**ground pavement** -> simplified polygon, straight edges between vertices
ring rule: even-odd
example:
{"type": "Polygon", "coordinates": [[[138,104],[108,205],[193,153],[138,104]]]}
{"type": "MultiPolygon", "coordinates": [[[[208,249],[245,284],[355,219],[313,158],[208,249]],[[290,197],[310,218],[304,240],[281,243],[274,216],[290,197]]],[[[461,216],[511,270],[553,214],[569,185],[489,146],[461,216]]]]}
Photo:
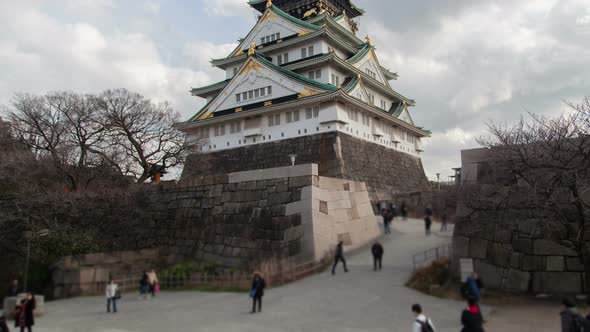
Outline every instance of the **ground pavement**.
{"type": "Polygon", "coordinates": [[[445,236],[437,234],[426,238],[423,231],[423,223],[417,220],[395,221],[393,233],[382,240],[385,250],[383,271],[377,272],[372,271],[372,259],[368,248],[348,257],[349,273],[344,273],[339,265],[336,276],[332,276],[328,271],[286,286],[267,290],[263,305],[263,313],[250,315],[251,303],[247,294],[186,292],[163,292],[155,300],[141,301],[134,295],[126,294],[119,304],[119,313],[115,315],[106,315],[104,297],[85,297],[48,303],[46,308],[47,314],[39,319],[36,328],[37,332],[74,332],[197,331],[201,332],[296,331],[346,331],[409,331],[413,320],[409,307],[414,303],[422,303],[427,315],[433,319],[439,332],[460,331],[459,317],[464,306],[462,302],[432,298],[403,286],[412,272],[411,259],[412,254],[431,248],[450,243],[450,234],[445,236]]]}

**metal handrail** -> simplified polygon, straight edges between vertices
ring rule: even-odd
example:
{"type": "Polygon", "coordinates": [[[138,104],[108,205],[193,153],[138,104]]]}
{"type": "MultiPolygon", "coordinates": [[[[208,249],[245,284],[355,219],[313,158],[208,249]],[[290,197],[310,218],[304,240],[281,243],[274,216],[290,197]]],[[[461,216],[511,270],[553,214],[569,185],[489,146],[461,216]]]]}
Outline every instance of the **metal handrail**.
{"type": "Polygon", "coordinates": [[[419,253],[413,255],[412,258],[413,270],[416,271],[418,267],[428,264],[432,262],[441,258],[451,258],[451,245],[446,245],[438,247],[429,249],[419,253]]]}

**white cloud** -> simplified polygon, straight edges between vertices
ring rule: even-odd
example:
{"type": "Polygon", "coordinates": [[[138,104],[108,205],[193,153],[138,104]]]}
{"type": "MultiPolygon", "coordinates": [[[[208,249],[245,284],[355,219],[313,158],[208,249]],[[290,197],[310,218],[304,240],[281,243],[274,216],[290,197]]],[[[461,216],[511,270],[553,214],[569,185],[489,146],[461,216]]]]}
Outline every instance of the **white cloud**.
{"type": "MultiPolygon", "coordinates": [[[[0,18],[4,28],[0,33],[0,70],[3,74],[0,78],[0,104],[7,104],[14,93],[23,91],[40,94],[57,90],[70,90],[82,92],[95,92],[110,88],[125,88],[136,91],[156,100],[169,100],[186,116],[193,114],[201,102],[189,95],[189,87],[210,84],[213,80],[213,68],[205,66],[201,69],[194,69],[166,64],[156,44],[148,36],[141,33],[130,33],[116,32],[108,34],[89,23],[64,23],[44,13],[33,4],[18,6],[19,15],[12,15],[5,4],[0,4],[0,18]]],[[[210,42],[205,54],[210,55],[223,53],[231,46],[225,45],[218,47],[210,42]]]]}
{"type": "Polygon", "coordinates": [[[205,0],[205,5],[206,11],[210,14],[218,16],[234,16],[253,17],[253,13],[254,9],[247,5],[245,0],[205,0]]]}
{"type": "Polygon", "coordinates": [[[144,8],[149,12],[153,14],[157,14],[160,12],[160,8],[161,6],[159,2],[153,0],[149,0],[144,3],[144,8]]]}

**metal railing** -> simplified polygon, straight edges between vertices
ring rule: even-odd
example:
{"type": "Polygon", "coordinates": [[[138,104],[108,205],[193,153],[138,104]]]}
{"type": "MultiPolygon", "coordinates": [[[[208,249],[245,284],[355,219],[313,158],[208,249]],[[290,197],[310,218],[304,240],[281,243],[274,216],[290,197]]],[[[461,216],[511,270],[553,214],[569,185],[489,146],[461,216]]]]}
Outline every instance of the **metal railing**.
{"type": "Polygon", "coordinates": [[[438,259],[443,258],[449,258],[450,260],[451,254],[451,245],[442,246],[435,248],[429,249],[425,251],[415,254],[412,257],[413,270],[415,271],[419,268],[429,264],[438,259]]]}

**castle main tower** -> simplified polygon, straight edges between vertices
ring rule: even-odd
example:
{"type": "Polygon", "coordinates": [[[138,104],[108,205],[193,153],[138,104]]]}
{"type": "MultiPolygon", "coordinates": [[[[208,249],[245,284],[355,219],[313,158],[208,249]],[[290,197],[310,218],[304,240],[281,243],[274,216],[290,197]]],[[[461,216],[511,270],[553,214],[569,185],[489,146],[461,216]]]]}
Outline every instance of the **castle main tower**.
{"type": "Polygon", "coordinates": [[[420,159],[422,138],[429,136],[430,132],[416,126],[409,111],[416,103],[393,88],[391,81],[398,80],[398,75],[382,66],[377,57],[375,46],[369,37],[358,38],[356,19],[365,12],[348,0],[252,0],[248,3],[261,13],[255,26],[240,40],[240,44],[227,57],[211,60],[214,66],[226,72],[226,80],[191,90],[192,95],[206,99],[206,104],[187,121],[178,126],[188,134],[189,140],[199,141],[203,153],[189,157],[183,175],[222,173],[285,166],[291,164],[288,156],[297,155],[296,163],[319,163],[320,175],[347,178],[368,183],[373,200],[384,199],[393,192],[415,191],[427,188],[428,184],[420,159]]]}

